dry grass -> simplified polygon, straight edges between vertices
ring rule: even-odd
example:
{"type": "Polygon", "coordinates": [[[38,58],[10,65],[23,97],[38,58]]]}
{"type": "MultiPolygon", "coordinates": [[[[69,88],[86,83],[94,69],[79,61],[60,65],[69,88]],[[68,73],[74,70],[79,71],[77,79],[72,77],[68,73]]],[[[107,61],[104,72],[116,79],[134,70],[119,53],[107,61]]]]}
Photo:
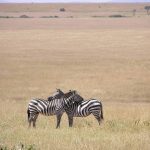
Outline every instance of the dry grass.
{"type": "Polygon", "coordinates": [[[0,31],[0,126],[0,144],[11,148],[21,142],[26,145],[31,145],[35,144],[35,149],[91,149],[89,150],[98,149],[106,150],[113,149],[117,149],[148,150],[150,146],[150,93],[150,54],[149,47],[150,31],[148,27],[149,18],[131,19],[132,18],[117,19],[116,22],[112,19],[75,19],[71,20],[66,18],[57,21],[53,19],[49,21],[47,17],[45,20],[39,19],[0,19],[1,24],[0,29],[5,29],[0,31]],[[34,97],[47,98],[56,88],[60,88],[65,91],[71,89],[75,89],[79,91],[81,95],[87,99],[93,97],[98,98],[103,101],[104,109],[104,121],[100,127],[92,115],[86,118],[75,118],[73,128],[68,128],[68,122],[65,114],[62,119],[61,128],[57,130],[55,128],[56,121],[55,117],[45,117],[40,115],[37,122],[37,129],[28,129],[26,110],[29,100],[34,97]],[[36,22],[40,23],[34,26],[36,22]]]}
{"type": "Polygon", "coordinates": [[[87,118],[76,118],[74,121],[74,127],[69,129],[66,116],[63,116],[61,125],[61,129],[55,129],[55,121],[54,117],[45,117],[41,116],[38,118],[37,127],[36,129],[27,129],[26,110],[26,102],[24,101],[20,102],[16,101],[5,101],[1,103],[1,117],[0,126],[1,124],[0,133],[1,131],[0,139],[0,143],[9,147],[12,148],[12,146],[17,144],[22,143],[26,145],[34,145],[38,149],[86,149],[100,149],[104,150],[109,149],[131,149],[135,150],[139,149],[148,150],[150,145],[150,136],[149,132],[150,128],[150,122],[149,117],[150,111],[149,109],[150,105],[142,103],[136,104],[135,103],[129,104],[118,104],[104,103],[105,116],[105,120],[99,128],[97,121],[92,116],[87,118]]]}
{"type": "Polygon", "coordinates": [[[24,31],[1,31],[0,42],[1,47],[0,56],[0,65],[2,70],[1,73],[1,99],[23,99],[21,100],[28,99],[32,96],[44,97],[49,95],[51,91],[58,87],[63,89],[66,91],[73,88],[78,90],[82,93],[84,97],[89,98],[94,96],[99,97],[107,101],[124,101],[128,102],[135,101],[145,101],[149,102],[149,92],[150,88],[149,84],[150,80],[150,67],[149,58],[150,54],[149,49],[150,45],[149,40],[150,30],[139,30],[141,31],[133,30],[87,30],[83,31],[61,30],[34,30],[36,31],[28,30],[24,31]]]}
{"type": "Polygon", "coordinates": [[[26,145],[35,144],[37,149],[86,149],[117,149],[143,149],[148,150],[150,141],[150,136],[149,132],[150,128],[149,103],[142,102],[149,102],[150,79],[149,58],[149,40],[150,30],[144,30],[139,31],[135,30],[99,30],[81,31],[61,30],[57,31],[47,30],[26,30],[24,31],[1,31],[0,40],[1,49],[0,54],[0,65],[1,69],[0,78],[0,86],[1,90],[0,103],[0,127],[0,143],[11,147],[21,142],[26,145]],[[39,97],[46,98],[56,88],[60,88],[66,91],[70,89],[77,89],[85,98],[96,97],[102,99],[104,106],[104,112],[105,120],[100,128],[96,121],[92,116],[87,118],[79,118],[75,119],[74,127],[69,130],[66,117],[62,117],[62,122],[61,129],[55,130],[55,117],[39,117],[36,130],[28,130],[27,125],[27,121],[26,110],[28,102],[32,97],[39,97]]]}

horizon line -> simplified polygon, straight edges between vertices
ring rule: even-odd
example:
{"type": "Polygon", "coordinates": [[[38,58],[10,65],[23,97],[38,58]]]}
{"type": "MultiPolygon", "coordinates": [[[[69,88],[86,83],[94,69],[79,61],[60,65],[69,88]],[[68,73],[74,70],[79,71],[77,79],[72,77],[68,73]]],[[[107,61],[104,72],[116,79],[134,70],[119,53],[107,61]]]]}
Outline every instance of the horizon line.
{"type": "Polygon", "coordinates": [[[107,3],[114,4],[112,3],[119,4],[127,4],[134,3],[132,4],[137,3],[150,3],[150,2],[0,2],[0,4],[10,4],[8,3],[15,4],[74,4],[72,3],[79,4],[83,4],[81,3],[86,4],[90,4],[88,3],[95,4],[107,3]]]}

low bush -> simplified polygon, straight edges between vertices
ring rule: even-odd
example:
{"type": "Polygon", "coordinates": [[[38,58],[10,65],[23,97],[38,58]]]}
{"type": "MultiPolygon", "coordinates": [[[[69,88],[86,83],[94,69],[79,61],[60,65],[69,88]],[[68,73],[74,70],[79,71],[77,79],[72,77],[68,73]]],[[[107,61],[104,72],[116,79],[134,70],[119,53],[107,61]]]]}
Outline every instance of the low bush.
{"type": "Polygon", "coordinates": [[[91,17],[98,18],[107,17],[105,16],[95,16],[97,15],[91,17]]]}
{"type": "MultiPolygon", "coordinates": [[[[36,146],[34,144],[32,145],[25,145],[21,143],[18,144],[14,146],[12,146],[14,147],[10,149],[12,150],[37,150],[36,146]]],[[[0,150],[10,150],[7,146],[1,145],[0,146],[0,150]]]]}
{"type": "Polygon", "coordinates": [[[59,16],[43,16],[40,18],[59,18],[59,16]]]}
{"type": "Polygon", "coordinates": [[[111,15],[108,17],[114,18],[112,17],[116,18],[123,17],[127,17],[119,14],[115,14],[117,15],[111,15]]]}
{"type": "Polygon", "coordinates": [[[62,12],[65,12],[66,11],[65,8],[60,8],[61,13],[62,12]]]}
{"type": "Polygon", "coordinates": [[[21,15],[20,18],[32,18],[26,15],[21,15]]]}
{"type": "Polygon", "coordinates": [[[15,18],[12,16],[0,16],[0,18],[15,18]]]}

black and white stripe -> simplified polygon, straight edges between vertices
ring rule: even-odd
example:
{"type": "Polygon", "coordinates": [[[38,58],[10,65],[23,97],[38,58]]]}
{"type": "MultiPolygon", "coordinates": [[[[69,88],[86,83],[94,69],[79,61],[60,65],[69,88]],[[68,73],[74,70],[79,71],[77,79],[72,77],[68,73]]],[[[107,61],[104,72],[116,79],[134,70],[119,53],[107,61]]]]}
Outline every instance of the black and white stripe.
{"type": "Polygon", "coordinates": [[[103,109],[102,104],[99,100],[95,99],[88,99],[90,100],[85,100],[79,103],[76,102],[68,107],[65,108],[66,114],[67,112],[69,122],[69,126],[72,127],[73,123],[73,117],[85,117],[91,115],[89,114],[93,114],[94,116],[97,120],[100,126],[100,123],[103,118],[103,109]]]}
{"type": "Polygon", "coordinates": [[[54,99],[50,101],[49,101],[42,99],[32,99],[29,103],[27,112],[28,116],[29,127],[30,127],[32,122],[33,122],[33,127],[37,126],[36,125],[36,120],[39,114],[39,113],[44,115],[47,116],[56,115],[57,117],[57,124],[56,128],[60,127],[60,121],[62,116],[64,112],[64,109],[69,106],[71,106],[71,104],[77,100],[78,102],[78,96],[77,98],[78,94],[75,92],[77,91],[71,91],[67,93],[62,96],[62,98],[58,99],[54,99]]]}

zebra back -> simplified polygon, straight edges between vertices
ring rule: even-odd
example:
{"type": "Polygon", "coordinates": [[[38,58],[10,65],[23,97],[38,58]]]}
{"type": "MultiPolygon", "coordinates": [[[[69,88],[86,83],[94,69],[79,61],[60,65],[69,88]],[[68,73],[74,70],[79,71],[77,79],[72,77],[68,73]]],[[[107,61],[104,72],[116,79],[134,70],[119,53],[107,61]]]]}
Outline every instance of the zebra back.
{"type": "Polygon", "coordinates": [[[55,99],[51,101],[49,101],[42,99],[33,99],[29,102],[29,106],[28,107],[30,111],[30,113],[35,113],[33,114],[40,113],[47,116],[51,115],[55,115],[57,111],[58,110],[59,110],[62,104],[62,100],[60,99],[55,99]]]}

